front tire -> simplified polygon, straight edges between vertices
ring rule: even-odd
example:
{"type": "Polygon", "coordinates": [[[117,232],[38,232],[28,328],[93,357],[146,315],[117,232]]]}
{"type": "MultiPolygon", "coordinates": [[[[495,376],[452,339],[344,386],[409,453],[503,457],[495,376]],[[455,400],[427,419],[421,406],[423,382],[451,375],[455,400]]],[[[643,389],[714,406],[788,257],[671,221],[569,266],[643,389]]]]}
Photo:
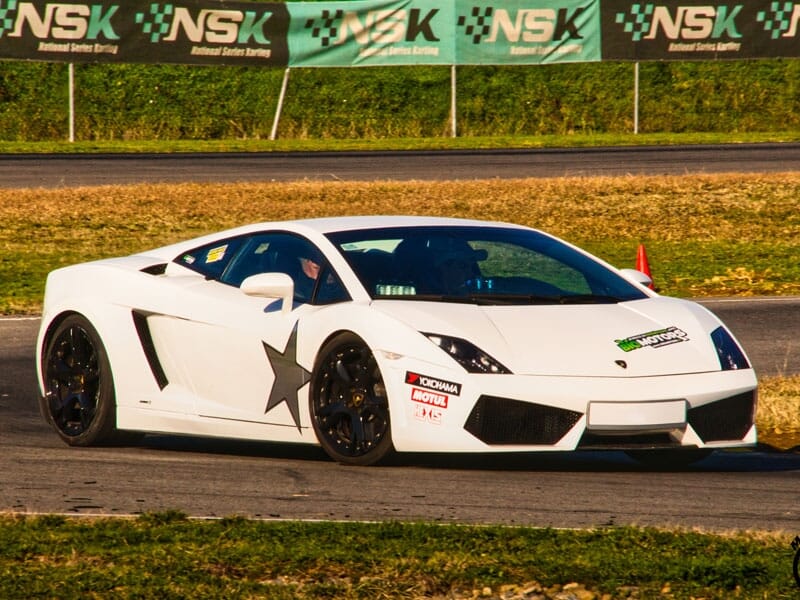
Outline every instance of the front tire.
{"type": "Polygon", "coordinates": [[[99,334],[86,318],[78,314],[72,314],[63,319],[52,332],[41,357],[45,396],[40,398],[40,409],[47,422],[51,424],[63,441],[72,446],[89,446],[112,442],[115,436],[116,410],[114,383],[109,361],[99,334]]]}
{"type": "Polygon", "coordinates": [[[373,354],[364,341],[354,334],[346,333],[338,336],[323,346],[313,372],[310,391],[310,416],[316,436],[326,453],[340,463],[365,466],[375,464],[387,457],[393,450],[390,427],[389,404],[382,376],[373,354]]]}

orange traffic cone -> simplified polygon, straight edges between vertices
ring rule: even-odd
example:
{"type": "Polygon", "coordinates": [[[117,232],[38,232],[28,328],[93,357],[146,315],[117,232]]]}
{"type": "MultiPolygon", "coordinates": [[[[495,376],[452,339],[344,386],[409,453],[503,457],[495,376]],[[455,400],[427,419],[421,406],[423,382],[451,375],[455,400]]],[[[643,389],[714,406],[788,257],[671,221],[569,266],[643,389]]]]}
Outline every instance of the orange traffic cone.
{"type": "Polygon", "coordinates": [[[646,252],[644,244],[640,244],[637,251],[636,270],[646,275],[651,279],[651,283],[648,287],[651,289],[654,289],[654,285],[652,282],[652,277],[646,252]]]}

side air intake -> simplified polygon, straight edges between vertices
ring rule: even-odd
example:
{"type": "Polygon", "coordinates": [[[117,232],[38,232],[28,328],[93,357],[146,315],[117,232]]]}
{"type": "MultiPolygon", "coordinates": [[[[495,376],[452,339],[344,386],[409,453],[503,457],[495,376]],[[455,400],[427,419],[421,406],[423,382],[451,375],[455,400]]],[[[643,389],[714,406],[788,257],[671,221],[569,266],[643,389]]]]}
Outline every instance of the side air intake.
{"type": "Polygon", "coordinates": [[[582,418],[582,413],[510,399],[487,396],[481,396],[476,403],[467,420],[464,429],[485,443],[491,445],[554,445],[582,418]]]}
{"type": "Polygon", "coordinates": [[[688,410],[688,422],[704,442],[732,440],[738,440],[743,438],[752,426],[754,419],[756,396],[755,391],[750,391],[688,410]]]}
{"type": "Polygon", "coordinates": [[[140,342],[142,348],[153,375],[161,391],[167,386],[169,382],[158,357],[147,320],[147,314],[133,309],[132,314],[134,323],[140,342]]]}

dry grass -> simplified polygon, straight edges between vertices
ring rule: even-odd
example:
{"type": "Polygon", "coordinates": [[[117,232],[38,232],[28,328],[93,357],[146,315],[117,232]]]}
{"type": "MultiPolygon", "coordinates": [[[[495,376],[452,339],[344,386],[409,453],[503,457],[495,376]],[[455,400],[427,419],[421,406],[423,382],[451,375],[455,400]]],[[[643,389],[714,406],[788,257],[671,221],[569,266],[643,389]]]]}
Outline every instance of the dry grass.
{"type": "Polygon", "coordinates": [[[759,401],[757,413],[757,425],[759,432],[760,441],[782,449],[792,448],[800,445],[800,375],[789,377],[766,377],[761,379],[759,385],[759,401]]]}
{"type": "Polygon", "coordinates": [[[108,186],[59,189],[0,190],[0,215],[6,228],[42,227],[82,238],[86,228],[111,236],[115,231],[134,232],[158,243],[173,236],[256,221],[353,214],[417,214],[454,216],[511,221],[541,228],[570,239],[615,238],[667,241],[725,241],[791,239],[800,231],[800,174],[775,175],[736,175],[566,178],[506,180],[478,180],[466,182],[316,182],[224,184],[183,184],[108,186]]]}

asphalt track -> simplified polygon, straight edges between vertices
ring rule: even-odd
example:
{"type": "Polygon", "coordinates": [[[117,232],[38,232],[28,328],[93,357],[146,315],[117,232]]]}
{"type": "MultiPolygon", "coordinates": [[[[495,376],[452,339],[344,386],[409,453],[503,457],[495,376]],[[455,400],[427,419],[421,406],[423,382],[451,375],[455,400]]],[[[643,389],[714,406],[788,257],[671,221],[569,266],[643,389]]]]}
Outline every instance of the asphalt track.
{"type": "Polygon", "coordinates": [[[710,146],[635,147],[461,151],[330,152],[286,153],[165,154],[39,155],[0,155],[0,187],[56,187],[153,182],[226,182],[303,180],[326,181],[349,180],[419,180],[583,176],[608,175],[679,175],[692,173],[757,172],[793,171],[800,169],[800,144],[765,144],[710,146]]]}
{"type": "MultiPolygon", "coordinates": [[[[605,526],[627,524],[786,531],[787,543],[800,529],[800,510],[796,501],[800,453],[759,448],[755,451],[718,452],[689,469],[655,470],[642,467],[619,452],[541,453],[518,456],[464,457],[413,455],[381,468],[353,468],[331,463],[319,449],[150,435],[135,447],[78,449],[65,447],[45,425],[37,413],[33,350],[38,319],[0,318],[0,504],[0,511],[119,515],[176,508],[194,516],[243,515],[264,518],[302,519],[415,520],[569,527],[605,526]]],[[[707,301],[707,306],[726,321],[745,346],[760,375],[800,373],[800,351],[797,340],[800,322],[800,298],[707,301]]],[[[121,162],[104,163],[93,179],[79,180],[63,170],[61,183],[47,184],[60,170],[39,157],[36,181],[16,176],[17,186],[110,184],[107,170],[120,168],[121,162]]],[[[796,170],[800,163],[800,146],[779,147],[770,171],[796,170]]],[[[171,180],[191,180],[189,171],[212,171],[213,156],[171,180]]],[[[11,187],[9,164],[6,157],[0,158],[0,186],[11,187]]],[[[160,169],[141,162],[141,182],[160,169]]],[[[486,156],[475,158],[482,176],[489,176],[486,156]]],[[[373,178],[405,178],[397,170],[373,178]]],[[[233,180],[264,179],[264,172],[248,177],[236,176],[233,180]]],[[[458,170],[439,167],[438,176],[449,175],[458,170]]],[[[430,162],[430,157],[421,156],[418,163],[430,162]]],[[[536,176],[527,171],[514,176],[536,176]]]]}

